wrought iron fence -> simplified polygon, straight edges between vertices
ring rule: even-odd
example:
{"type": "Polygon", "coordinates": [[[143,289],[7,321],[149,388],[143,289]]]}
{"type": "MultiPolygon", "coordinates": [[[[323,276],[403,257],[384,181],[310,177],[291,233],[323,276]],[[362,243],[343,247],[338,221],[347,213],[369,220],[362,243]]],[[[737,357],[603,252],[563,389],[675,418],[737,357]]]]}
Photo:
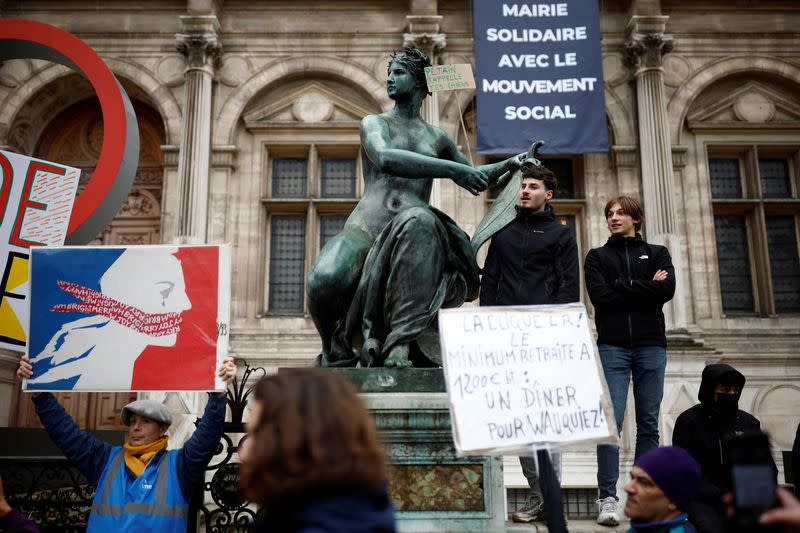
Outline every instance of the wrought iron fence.
{"type": "Polygon", "coordinates": [[[11,506],[19,509],[38,524],[42,532],[68,533],[85,531],[95,489],[66,459],[12,458],[14,459],[0,459],[0,473],[2,477],[6,496],[11,506]]]}
{"type": "Polygon", "coordinates": [[[193,532],[203,525],[208,533],[223,533],[245,532],[255,517],[256,510],[243,496],[239,490],[239,464],[232,460],[234,455],[246,438],[244,425],[242,420],[244,412],[254,384],[250,381],[266,374],[262,367],[252,367],[242,358],[236,362],[244,365],[241,379],[235,378],[228,388],[227,397],[233,420],[225,424],[224,432],[214,457],[207,467],[211,479],[198,487],[192,499],[189,515],[190,519],[188,531],[193,532]],[[238,436],[238,442],[233,443],[238,436]]]}
{"type": "Polygon", "coordinates": [[[239,464],[231,460],[245,438],[243,423],[225,423],[225,430],[215,455],[206,470],[211,473],[210,480],[199,485],[192,499],[189,516],[188,532],[195,532],[204,526],[206,533],[224,533],[247,532],[249,524],[255,519],[255,510],[243,496],[239,490],[239,464]],[[232,436],[242,435],[235,445],[232,436]]]}

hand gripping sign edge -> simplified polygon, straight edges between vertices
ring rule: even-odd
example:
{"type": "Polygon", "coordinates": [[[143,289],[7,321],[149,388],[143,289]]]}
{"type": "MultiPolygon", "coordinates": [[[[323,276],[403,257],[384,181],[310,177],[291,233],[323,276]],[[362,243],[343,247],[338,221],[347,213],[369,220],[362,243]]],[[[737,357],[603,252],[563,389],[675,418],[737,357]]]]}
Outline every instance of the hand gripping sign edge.
{"type": "Polygon", "coordinates": [[[138,166],[139,150],[139,130],[132,104],[123,88],[97,53],[79,38],[57,27],[40,22],[18,19],[0,19],[0,61],[12,59],[40,59],[59,63],[83,74],[94,88],[101,105],[104,128],[101,152],[93,175],[83,192],[76,198],[67,231],[66,244],[86,244],[102,232],[124,202],[131,187],[138,166]]]}

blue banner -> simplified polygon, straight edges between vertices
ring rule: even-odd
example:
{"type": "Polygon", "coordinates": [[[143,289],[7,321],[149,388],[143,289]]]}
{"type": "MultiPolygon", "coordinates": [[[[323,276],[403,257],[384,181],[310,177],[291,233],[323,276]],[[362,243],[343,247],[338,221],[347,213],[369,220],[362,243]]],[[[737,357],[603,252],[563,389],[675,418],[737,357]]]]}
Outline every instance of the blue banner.
{"type": "Polygon", "coordinates": [[[598,0],[563,0],[559,2],[513,2],[493,0],[473,0],[477,94],[477,146],[480,153],[507,154],[525,151],[534,140],[546,141],[541,153],[579,153],[608,151],[607,124],[605,110],[598,0]]]}

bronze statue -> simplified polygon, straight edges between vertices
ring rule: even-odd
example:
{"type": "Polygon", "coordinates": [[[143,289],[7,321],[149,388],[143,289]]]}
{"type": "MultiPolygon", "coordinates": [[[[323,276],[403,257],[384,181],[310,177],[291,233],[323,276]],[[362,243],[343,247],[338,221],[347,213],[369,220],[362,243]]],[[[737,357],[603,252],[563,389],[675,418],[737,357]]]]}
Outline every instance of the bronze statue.
{"type": "Polygon", "coordinates": [[[426,123],[420,115],[420,106],[427,92],[424,69],[431,61],[416,48],[392,55],[388,68],[387,91],[396,106],[386,113],[366,116],[361,123],[361,148],[365,185],[364,194],[340,233],[330,240],[321,251],[308,279],[309,310],[322,339],[323,351],[317,362],[324,366],[379,366],[441,365],[436,328],[436,314],[439,308],[456,307],[476,298],[479,290],[479,271],[469,238],[448,216],[428,204],[434,179],[450,178],[475,196],[507,172],[514,172],[520,167],[522,156],[515,156],[498,163],[474,168],[449,136],[442,130],[426,123]]]}

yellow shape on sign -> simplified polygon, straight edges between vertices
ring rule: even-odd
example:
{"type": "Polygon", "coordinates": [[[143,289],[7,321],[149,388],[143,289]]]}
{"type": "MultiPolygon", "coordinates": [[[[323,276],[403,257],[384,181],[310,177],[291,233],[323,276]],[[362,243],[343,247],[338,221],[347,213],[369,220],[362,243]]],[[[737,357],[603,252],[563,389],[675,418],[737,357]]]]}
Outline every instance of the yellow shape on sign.
{"type": "Polygon", "coordinates": [[[10,257],[12,262],[7,283],[5,288],[6,292],[13,292],[14,290],[28,281],[28,260],[20,257],[14,257],[10,257]]]}
{"type": "MultiPolygon", "coordinates": [[[[6,342],[14,344],[27,342],[26,331],[12,305],[12,300],[21,301],[20,298],[15,298],[15,289],[19,288],[28,282],[28,258],[17,253],[12,253],[7,256],[10,263],[6,266],[8,275],[5,281],[5,286],[0,288],[0,337],[6,342]]],[[[27,298],[27,290],[18,295],[27,298]]]]}
{"type": "Polygon", "coordinates": [[[10,339],[14,339],[22,342],[26,342],[26,337],[25,332],[16,314],[12,308],[9,301],[10,299],[6,297],[0,301],[0,337],[4,337],[10,339]]]}

